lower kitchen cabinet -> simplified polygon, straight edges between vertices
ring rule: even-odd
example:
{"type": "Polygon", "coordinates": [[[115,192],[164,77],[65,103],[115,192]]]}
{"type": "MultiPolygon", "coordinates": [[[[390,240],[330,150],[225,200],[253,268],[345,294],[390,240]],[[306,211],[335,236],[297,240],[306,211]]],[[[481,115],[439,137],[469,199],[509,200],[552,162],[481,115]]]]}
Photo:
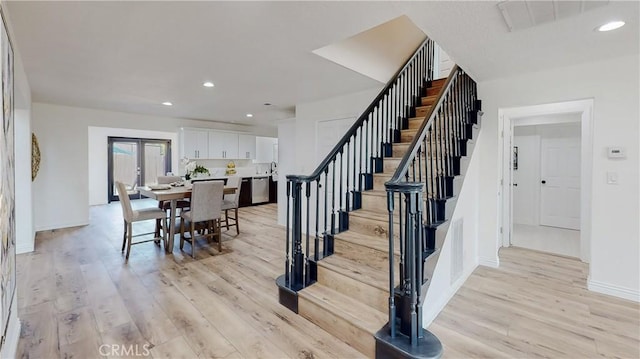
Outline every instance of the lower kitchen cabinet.
{"type": "Polygon", "coordinates": [[[240,188],[239,207],[244,207],[252,205],[252,177],[242,178],[240,188]]]}
{"type": "Polygon", "coordinates": [[[269,179],[269,203],[277,203],[277,181],[273,181],[273,179],[271,176],[269,179]]]}

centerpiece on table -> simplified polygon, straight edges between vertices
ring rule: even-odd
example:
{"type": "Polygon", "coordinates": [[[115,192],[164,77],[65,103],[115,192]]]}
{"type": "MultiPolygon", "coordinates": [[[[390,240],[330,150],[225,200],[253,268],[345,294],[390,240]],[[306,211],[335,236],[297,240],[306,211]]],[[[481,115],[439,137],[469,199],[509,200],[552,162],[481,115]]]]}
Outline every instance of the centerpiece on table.
{"type": "Polygon", "coordinates": [[[191,161],[186,158],[182,160],[185,165],[185,180],[192,180],[192,179],[204,174],[209,175],[211,175],[210,174],[209,170],[205,167],[197,164],[196,161],[191,161]]]}

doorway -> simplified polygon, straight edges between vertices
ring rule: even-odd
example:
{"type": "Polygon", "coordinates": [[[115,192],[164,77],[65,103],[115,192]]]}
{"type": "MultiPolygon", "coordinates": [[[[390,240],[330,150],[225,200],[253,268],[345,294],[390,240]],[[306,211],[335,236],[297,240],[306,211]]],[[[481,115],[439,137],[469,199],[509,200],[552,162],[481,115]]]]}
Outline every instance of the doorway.
{"type": "MultiPolygon", "coordinates": [[[[591,234],[590,228],[591,218],[591,204],[593,141],[592,125],[593,121],[593,99],[580,100],[529,106],[498,109],[498,115],[502,144],[499,148],[501,181],[499,187],[499,245],[507,247],[512,244],[514,209],[514,187],[514,177],[513,164],[514,156],[514,128],[519,126],[574,122],[579,118],[580,126],[580,156],[579,205],[580,219],[579,258],[584,262],[590,262],[591,234]],[[551,116],[555,116],[556,120],[551,120],[551,116]],[[557,120],[564,116],[565,120],[557,120]]],[[[518,160],[521,156],[518,148],[518,160]]]]}
{"type": "MultiPolygon", "coordinates": [[[[513,203],[512,230],[509,245],[572,257],[580,258],[580,145],[581,127],[579,114],[542,116],[536,120],[550,123],[540,125],[532,124],[520,125],[520,120],[514,120],[513,141],[512,184],[513,203]]],[[[534,119],[527,119],[530,124],[534,119]]]]}
{"type": "Polygon", "coordinates": [[[119,200],[115,184],[116,181],[124,183],[126,187],[130,199],[139,199],[143,197],[136,189],[137,186],[143,186],[152,183],[157,183],[157,177],[162,176],[171,171],[171,140],[111,137],[108,137],[108,197],[110,202],[119,200]]]}

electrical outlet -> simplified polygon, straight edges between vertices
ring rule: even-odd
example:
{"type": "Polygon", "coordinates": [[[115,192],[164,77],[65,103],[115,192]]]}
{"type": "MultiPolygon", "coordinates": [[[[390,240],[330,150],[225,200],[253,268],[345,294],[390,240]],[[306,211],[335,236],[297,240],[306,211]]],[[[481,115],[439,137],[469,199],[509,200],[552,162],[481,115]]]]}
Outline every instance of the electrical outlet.
{"type": "Polygon", "coordinates": [[[607,172],[607,184],[616,185],[618,185],[619,181],[618,174],[617,172],[607,172]]]}

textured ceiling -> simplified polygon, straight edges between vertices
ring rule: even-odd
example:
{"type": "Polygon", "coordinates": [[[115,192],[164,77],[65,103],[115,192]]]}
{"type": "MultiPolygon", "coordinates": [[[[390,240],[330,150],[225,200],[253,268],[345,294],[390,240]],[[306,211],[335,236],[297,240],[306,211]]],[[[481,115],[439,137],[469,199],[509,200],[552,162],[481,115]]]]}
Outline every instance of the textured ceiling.
{"type": "Polygon", "coordinates": [[[352,36],[402,15],[406,15],[423,31],[438,42],[452,58],[479,80],[483,80],[606,58],[638,53],[638,2],[612,1],[607,5],[576,16],[510,33],[495,1],[409,2],[57,2],[2,1],[8,13],[15,46],[22,57],[35,101],[146,114],[239,123],[272,124],[277,120],[292,117],[295,104],[381,86],[379,82],[313,54],[313,50],[352,36]],[[598,33],[592,30],[598,25],[613,18],[626,20],[627,26],[609,33],[598,33]],[[208,80],[215,82],[215,88],[207,89],[200,84],[208,80]],[[159,105],[164,101],[174,102],[173,108],[159,105]],[[251,120],[244,116],[249,112],[256,114],[251,120]]]}

